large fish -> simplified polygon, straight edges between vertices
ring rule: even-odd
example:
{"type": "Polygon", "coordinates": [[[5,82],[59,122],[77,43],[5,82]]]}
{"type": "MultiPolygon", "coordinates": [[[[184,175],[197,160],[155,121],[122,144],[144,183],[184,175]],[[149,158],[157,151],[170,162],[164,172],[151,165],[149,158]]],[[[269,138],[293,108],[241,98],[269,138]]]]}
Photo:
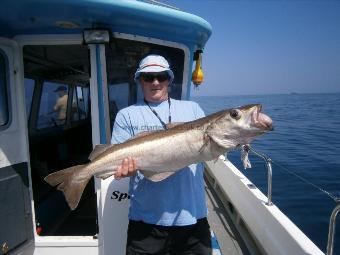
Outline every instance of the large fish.
{"type": "Polygon", "coordinates": [[[94,176],[104,179],[113,175],[117,167],[121,165],[123,159],[130,156],[135,159],[138,167],[145,177],[153,181],[160,181],[170,176],[180,169],[193,163],[212,160],[216,158],[220,155],[250,142],[255,137],[273,129],[272,120],[266,115],[260,112],[262,107],[258,104],[248,105],[233,109],[224,110],[202,118],[190,122],[173,124],[173,126],[166,130],[143,133],[123,143],[115,145],[97,145],[89,157],[90,162],[87,164],[74,166],[51,174],[45,177],[45,181],[63,192],[70,207],[73,211],[78,204],[85,187],[92,176],[94,176]]]}

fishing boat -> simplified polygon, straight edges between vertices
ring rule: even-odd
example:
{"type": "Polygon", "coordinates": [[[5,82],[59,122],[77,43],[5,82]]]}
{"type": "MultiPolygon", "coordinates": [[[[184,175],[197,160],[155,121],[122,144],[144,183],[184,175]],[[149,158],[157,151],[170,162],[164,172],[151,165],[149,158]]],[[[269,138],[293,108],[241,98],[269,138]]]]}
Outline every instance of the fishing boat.
{"type": "MultiPolygon", "coordinates": [[[[167,57],[176,76],[170,91],[171,98],[189,100],[192,86],[197,86],[202,82],[201,63],[205,45],[211,34],[212,29],[209,23],[200,17],[181,11],[176,8],[156,1],[110,0],[2,0],[0,11],[0,254],[29,254],[50,255],[57,254],[120,255],[125,253],[125,245],[129,203],[128,178],[119,181],[109,178],[105,180],[94,178],[87,187],[77,209],[71,212],[62,194],[42,180],[49,173],[87,161],[88,156],[95,145],[110,143],[112,124],[119,110],[134,103],[142,97],[141,88],[133,81],[133,75],[141,58],[150,53],[157,53],[167,57]],[[62,113],[57,111],[56,99],[59,92],[67,104],[62,113]]],[[[225,157],[221,156],[217,161],[205,162],[205,174],[209,219],[212,230],[214,254],[291,254],[325,254],[257,188],[225,157]]]]}

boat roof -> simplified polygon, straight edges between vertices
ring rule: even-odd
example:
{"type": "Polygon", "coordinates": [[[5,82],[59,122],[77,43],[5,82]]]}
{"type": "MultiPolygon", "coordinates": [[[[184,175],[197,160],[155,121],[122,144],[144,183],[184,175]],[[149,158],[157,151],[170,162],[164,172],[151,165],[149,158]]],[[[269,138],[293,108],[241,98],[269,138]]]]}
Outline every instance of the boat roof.
{"type": "Polygon", "coordinates": [[[114,32],[118,32],[156,38],[164,40],[173,41],[188,44],[195,44],[203,48],[211,33],[211,25],[205,20],[195,15],[184,12],[164,5],[158,4],[154,0],[149,3],[141,1],[127,0],[29,0],[1,0],[0,17],[0,37],[7,37],[11,38],[17,35],[34,34],[80,34],[84,29],[95,28],[107,28],[114,32]],[[65,24],[71,28],[63,28],[61,24],[65,24]]]}

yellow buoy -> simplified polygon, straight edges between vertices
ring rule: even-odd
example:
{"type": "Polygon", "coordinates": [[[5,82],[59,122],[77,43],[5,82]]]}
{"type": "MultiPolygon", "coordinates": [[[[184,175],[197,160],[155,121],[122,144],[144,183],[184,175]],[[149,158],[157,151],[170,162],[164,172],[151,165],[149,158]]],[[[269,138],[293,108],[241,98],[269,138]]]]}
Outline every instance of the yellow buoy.
{"type": "Polygon", "coordinates": [[[196,86],[200,85],[203,81],[204,80],[204,76],[203,72],[201,68],[202,55],[202,51],[200,50],[195,52],[195,59],[196,61],[195,68],[192,74],[192,81],[195,86],[196,86]]]}

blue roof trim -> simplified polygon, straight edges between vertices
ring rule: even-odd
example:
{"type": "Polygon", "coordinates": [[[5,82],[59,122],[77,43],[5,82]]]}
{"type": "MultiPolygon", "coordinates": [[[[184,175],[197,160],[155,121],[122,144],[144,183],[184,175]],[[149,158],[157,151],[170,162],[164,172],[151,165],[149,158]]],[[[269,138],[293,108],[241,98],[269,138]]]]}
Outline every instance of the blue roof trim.
{"type": "Polygon", "coordinates": [[[198,16],[173,9],[137,1],[111,0],[13,0],[1,0],[0,17],[0,36],[5,37],[13,37],[20,34],[79,34],[86,28],[100,27],[109,29],[113,32],[118,32],[138,35],[183,43],[188,45],[195,44],[202,48],[210,36],[212,31],[211,26],[208,22],[198,16]],[[79,25],[79,28],[71,29],[65,29],[57,27],[55,23],[60,20],[73,22],[79,25]]]}

